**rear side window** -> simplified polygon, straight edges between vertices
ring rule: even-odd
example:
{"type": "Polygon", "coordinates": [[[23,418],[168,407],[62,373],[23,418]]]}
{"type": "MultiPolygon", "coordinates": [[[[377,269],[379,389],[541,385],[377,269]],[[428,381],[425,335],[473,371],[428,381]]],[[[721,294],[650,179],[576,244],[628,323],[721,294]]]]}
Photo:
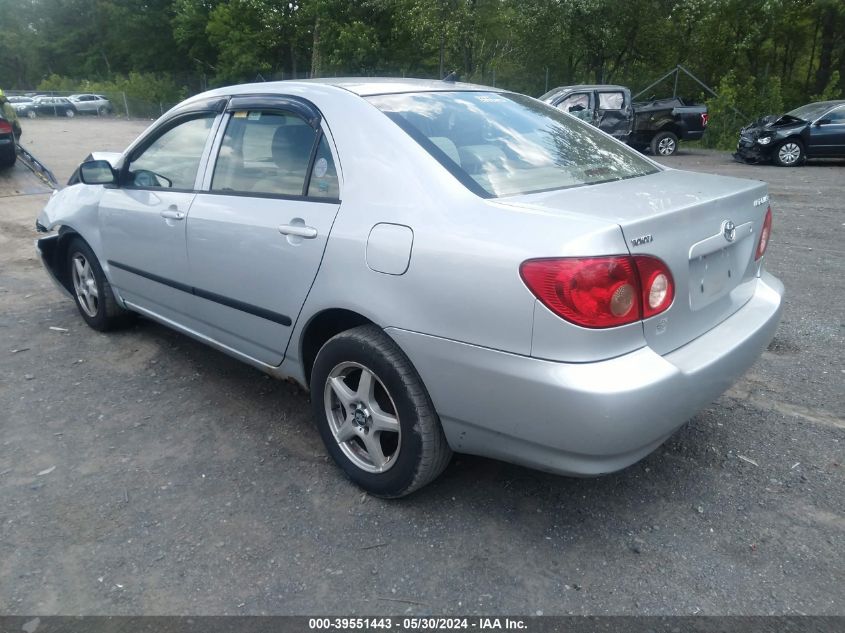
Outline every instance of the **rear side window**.
{"type": "Polygon", "coordinates": [[[624,93],[617,91],[615,92],[601,92],[598,94],[599,98],[599,109],[604,110],[619,110],[623,108],[624,102],[624,93]]]}
{"type": "Polygon", "coordinates": [[[588,185],[636,177],[658,172],[659,168],[632,150],[618,143],[593,127],[532,98],[517,94],[480,92],[430,92],[372,96],[368,99],[403,129],[472,191],[485,197],[498,197],[588,185]]]}
{"type": "Polygon", "coordinates": [[[337,179],[331,154],[322,139],[317,149],[317,155],[312,165],[312,153],[319,133],[298,115],[282,112],[242,111],[233,113],[224,135],[212,177],[211,190],[219,192],[227,191],[263,195],[301,196],[306,193],[318,196],[337,197],[337,179]],[[333,175],[334,179],[333,188],[330,181],[333,175]]]}

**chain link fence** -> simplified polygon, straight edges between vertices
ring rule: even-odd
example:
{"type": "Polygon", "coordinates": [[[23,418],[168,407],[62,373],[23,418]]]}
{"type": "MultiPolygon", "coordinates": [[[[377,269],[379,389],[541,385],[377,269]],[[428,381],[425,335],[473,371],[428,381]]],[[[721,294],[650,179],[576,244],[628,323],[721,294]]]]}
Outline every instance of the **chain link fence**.
{"type": "Polygon", "coordinates": [[[153,102],[132,97],[123,92],[110,92],[86,93],[63,91],[41,91],[4,89],[4,92],[18,112],[19,116],[31,118],[46,117],[64,117],[71,118],[77,116],[115,117],[131,119],[156,119],[174,106],[177,102],[153,102]]]}

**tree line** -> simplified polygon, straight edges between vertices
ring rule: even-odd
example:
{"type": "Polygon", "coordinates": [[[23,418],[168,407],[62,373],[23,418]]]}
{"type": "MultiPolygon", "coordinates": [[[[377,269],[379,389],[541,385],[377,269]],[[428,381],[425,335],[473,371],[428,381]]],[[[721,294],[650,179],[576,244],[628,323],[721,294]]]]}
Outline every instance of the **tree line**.
{"type": "MultiPolygon", "coordinates": [[[[677,64],[682,64],[721,94],[726,113],[735,108],[748,115],[796,106],[815,98],[845,95],[845,0],[61,0],[0,0],[0,87],[7,89],[53,89],[117,85],[159,101],[173,101],[208,87],[246,81],[345,75],[373,75],[438,77],[455,70],[462,80],[498,85],[535,96],[556,85],[586,82],[627,84],[637,91],[677,64]]],[[[690,98],[709,98],[697,84],[683,80],[679,91],[690,98]]],[[[672,92],[671,84],[654,88],[658,97],[672,92]]]]}

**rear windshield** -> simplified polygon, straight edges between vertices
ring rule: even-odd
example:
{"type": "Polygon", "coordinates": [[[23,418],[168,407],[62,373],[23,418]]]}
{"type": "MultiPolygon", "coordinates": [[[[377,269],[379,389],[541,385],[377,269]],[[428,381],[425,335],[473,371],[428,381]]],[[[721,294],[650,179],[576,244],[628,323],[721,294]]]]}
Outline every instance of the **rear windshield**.
{"type": "Polygon", "coordinates": [[[408,133],[470,189],[485,197],[498,197],[609,182],[656,173],[659,169],[635,152],[619,144],[587,124],[529,97],[508,93],[474,92],[429,92],[372,96],[368,99],[408,133]]]}

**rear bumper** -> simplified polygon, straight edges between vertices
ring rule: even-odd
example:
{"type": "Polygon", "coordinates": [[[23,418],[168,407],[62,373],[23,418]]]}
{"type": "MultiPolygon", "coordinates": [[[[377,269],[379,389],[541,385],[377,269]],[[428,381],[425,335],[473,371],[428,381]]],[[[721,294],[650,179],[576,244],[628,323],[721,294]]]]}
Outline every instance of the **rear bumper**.
{"type": "Polygon", "coordinates": [[[429,390],[451,447],[454,451],[487,456],[561,474],[591,476],[620,470],[650,453],[676,430],[733,384],[758,358],[773,337],[781,315],[783,286],[777,279],[764,272],[750,301],[731,317],[697,339],[663,357],[646,347],[610,360],[578,364],[544,361],[393,328],[385,330],[407,353],[429,390]]]}

